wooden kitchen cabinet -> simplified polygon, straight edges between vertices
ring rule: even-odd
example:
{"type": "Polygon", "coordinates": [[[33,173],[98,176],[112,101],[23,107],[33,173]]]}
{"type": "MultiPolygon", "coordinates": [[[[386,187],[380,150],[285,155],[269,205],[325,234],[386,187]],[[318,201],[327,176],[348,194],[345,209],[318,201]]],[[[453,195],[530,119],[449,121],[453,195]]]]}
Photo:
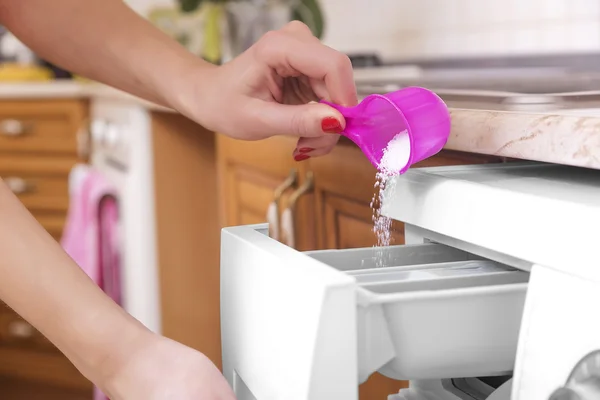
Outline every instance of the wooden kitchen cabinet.
{"type": "MultiPolygon", "coordinates": [[[[295,162],[292,157],[296,142],[293,138],[277,137],[257,142],[240,141],[219,135],[217,139],[217,156],[220,191],[221,220],[223,226],[230,226],[262,223],[266,221],[269,207],[272,203],[277,203],[279,210],[276,217],[281,219],[283,210],[289,206],[290,197],[298,190],[303,190],[302,185],[306,183],[307,165],[295,162]]],[[[310,213],[310,203],[307,198],[311,196],[312,188],[308,188],[306,194],[300,197],[294,208],[294,219],[296,238],[296,247],[305,250],[317,248],[312,223],[305,217],[310,213]],[[297,224],[301,225],[299,230],[297,224]]]]}
{"type": "MultiPolygon", "coordinates": [[[[318,238],[318,249],[341,249],[346,248],[369,247],[376,244],[376,237],[373,231],[373,211],[370,205],[375,195],[376,170],[362,154],[357,147],[349,143],[344,143],[338,145],[329,156],[312,158],[307,163],[310,170],[315,174],[315,213],[313,217],[316,223],[316,234],[318,238]]],[[[403,243],[403,232],[401,224],[393,222],[393,243],[403,243]]]]}
{"type": "MultiPolygon", "coordinates": [[[[159,269],[162,334],[201,351],[217,365],[221,364],[219,313],[219,230],[215,135],[180,115],[170,112],[149,111],[153,140],[152,150],[155,196],[157,239],[157,254],[159,269]]],[[[80,100],[61,101],[48,100],[40,102],[17,102],[6,107],[0,103],[0,176],[44,227],[56,240],[60,240],[69,206],[68,179],[72,166],[79,161],[77,132],[87,124],[88,103],[80,100]],[[38,125],[39,108],[44,112],[38,125]],[[3,117],[10,118],[10,123],[4,124],[3,117]],[[18,126],[19,120],[23,122],[23,131],[18,126]]],[[[47,399],[76,400],[92,398],[92,384],[43,336],[4,304],[0,303],[0,400],[47,399]]]]}
{"type": "MultiPolygon", "coordinates": [[[[79,161],[77,133],[86,122],[88,110],[87,101],[75,99],[67,100],[48,100],[39,101],[0,101],[0,176],[38,221],[56,240],[60,240],[68,208],[68,179],[71,168],[79,161]]],[[[7,400],[54,398],[69,400],[91,398],[92,385],[46,338],[4,304],[0,302],[0,398],[7,400]]]]}
{"type": "Polygon", "coordinates": [[[154,176],[157,240],[161,306],[162,334],[172,339],[203,352],[217,366],[221,366],[219,287],[219,257],[220,229],[218,211],[219,200],[217,192],[215,134],[206,130],[183,116],[168,112],[151,112],[153,142],[154,176]]]}
{"type": "MultiPolygon", "coordinates": [[[[276,190],[290,175],[295,170],[298,176],[298,169],[302,167],[295,162],[291,156],[296,142],[288,138],[277,137],[258,142],[249,142],[232,139],[221,135],[217,140],[217,152],[219,180],[221,184],[221,212],[226,225],[240,225],[260,223],[265,221],[269,204],[273,201],[273,196],[276,190]]],[[[290,189],[297,187],[297,182],[292,182],[290,189]]]]}
{"type": "MultiPolygon", "coordinates": [[[[297,183],[286,190],[290,196],[302,188],[311,188],[302,194],[293,213],[295,241],[294,247],[300,250],[317,249],[338,249],[375,246],[377,238],[373,232],[373,211],[370,205],[373,198],[376,171],[355,145],[342,139],[330,155],[296,163],[291,156],[296,141],[286,138],[276,138],[260,142],[243,142],[219,136],[217,140],[218,153],[217,160],[221,181],[220,194],[223,201],[221,220],[223,226],[250,224],[267,222],[267,210],[274,197],[275,190],[287,177],[291,169],[298,173],[297,183]]],[[[360,400],[382,399],[406,386],[407,382],[394,381],[375,373],[369,380],[360,387],[360,400]]],[[[501,158],[443,151],[437,155],[420,163],[414,167],[475,164],[494,162],[501,162],[501,158]]],[[[392,225],[392,240],[394,244],[404,244],[404,231],[402,222],[394,221],[392,225]]],[[[286,199],[281,199],[279,213],[286,209],[286,199]]]]}

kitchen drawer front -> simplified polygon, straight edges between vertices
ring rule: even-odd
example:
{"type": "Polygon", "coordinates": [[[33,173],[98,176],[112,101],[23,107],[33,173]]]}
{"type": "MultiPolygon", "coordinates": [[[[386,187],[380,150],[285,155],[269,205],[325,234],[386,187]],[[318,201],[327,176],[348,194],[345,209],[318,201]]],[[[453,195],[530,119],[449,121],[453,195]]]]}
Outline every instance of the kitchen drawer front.
{"type": "Polygon", "coordinates": [[[77,160],[71,158],[40,157],[26,156],[1,156],[0,161],[0,176],[8,187],[12,190],[26,207],[32,212],[41,211],[49,211],[66,213],[69,201],[68,184],[68,173],[77,160]]]}
{"type": "Polygon", "coordinates": [[[36,219],[42,226],[56,241],[60,241],[64,228],[66,220],[66,214],[62,213],[42,212],[40,213],[35,213],[33,214],[36,219]]]}
{"type": "Polygon", "coordinates": [[[238,381],[258,399],[287,398],[316,400],[334,398],[357,399],[357,386],[376,371],[398,380],[464,377],[508,372],[513,368],[522,311],[528,280],[528,274],[440,244],[396,246],[385,249],[395,277],[386,276],[386,268],[374,268],[378,255],[374,248],[324,251],[301,253],[269,238],[267,225],[226,228],[222,235],[221,289],[223,361],[225,375],[234,386],[238,381]],[[399,281],[402,270],[413,271],[408,282],[399,281]],[[472,268],[473,263],[484,263],[485,268],[472,268]],[[422,279],[423,274],[432,279],[422,279]]]}
{"type": "Polygon", "coordinates": [[[55,176],[45,176],[42,174],[20,174],[18,175],[2,175],[2,178],[7,185],[17,196],[27,209],[33,212],[40,210],[48,210],[62,212],[66,213],[68,206],[68,181],[67,177],[55,176]]]}
{"type": "Polygon", "coordinates": [[[80,390],[91,390],[92,385],[54,345],[18,315],[4,303],[0,301],[0,376],[22,379],[32,382],[47,384],[52,386],[80,390]]]}
{"type": "Polygon", "coordinates": [[[92,385],[73,365],[66,357],[59,353],[45,352],[20,348],[8,347],[0,346],[0,375],[7,377],[11,377],[48,384],[54,386],[85,390],[92,390],[92,385]]]}
{"type": "Polygon", "coordinates": [[[31,325],[17,314],[4,305],[0,310],[0,346],[42,351],[58,352],[55,346],[31,325]]]}
{"type": "Polygon", "coordinates": [[[78,101],[45,101],[41,102],[0,102],[0,151],[14,153],[14,152],[37,153],[68,154],[76,155],[77,143],[76,133],[81,127],[84,121],[86,109],[85,103],[78,101]]]}

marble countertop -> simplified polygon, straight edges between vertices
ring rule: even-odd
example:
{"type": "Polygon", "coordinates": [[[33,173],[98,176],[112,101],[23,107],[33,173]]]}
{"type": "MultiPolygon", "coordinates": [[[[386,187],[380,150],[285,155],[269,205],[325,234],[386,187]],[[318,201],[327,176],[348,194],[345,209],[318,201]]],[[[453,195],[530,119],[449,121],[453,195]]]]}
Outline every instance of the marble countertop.
{"type": "Polygon", "coordinates": [[[452,130],[446,148],[452,150],[561,164],[600,169],[600,110],[564,110],[542,113],[455,109],[451,109],[452,121],[452,130]]]}
{"type": "MultiPolygon", "coordinates": [[[[445,148],[451,150],[554,163],[600,169],[600,109],[582,110],[564,110],[545,112],[523,112],[488,110],[480,110],[451,108],[452,122],[452,132],[445,148]]],[[[65,81],[66,82],[0,84],[0,100],[19,99],[94,98],[113,99],[117,101],[134,102],[155,111],[174,112],[169,109],[141,99],[123,92],[100,84],[65,81]]]]}

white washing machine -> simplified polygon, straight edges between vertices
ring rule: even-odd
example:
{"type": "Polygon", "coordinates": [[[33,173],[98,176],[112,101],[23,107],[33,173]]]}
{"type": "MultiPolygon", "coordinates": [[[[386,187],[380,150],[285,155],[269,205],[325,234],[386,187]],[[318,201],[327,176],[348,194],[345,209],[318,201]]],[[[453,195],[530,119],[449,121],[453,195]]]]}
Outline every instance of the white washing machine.
{"type": "Polygon", "coordinates": [[[410,380],[410,387],[387,397],[392,400],[600,400],[600,292],[600,171],[537,163],[447,167],[409,170],[386,187],[383,214],[406,223],[406,245],[386,249],[387,268],[375,268],[376,253],[373,248],[300,252],[269,238],[267,225],[230,227],[222,231],[221,290],[223,369],[239,400],[357,400],[359,384],[376,371],[392,379],[410,380]]]}
{"type": "Polygon", "coordinates": [[[123,308],[154,332],[160,333],[161,327],[160,300],[156,238],[156,226],[151,120],[148,110],[138,102],[112,97],[99,97],[92,100],[89,134],[89,146],[92,166],[105,174],[108,179],[114,184],[118,193],[118,200],[120,220],[120,241],[122,257],[121,268],[123,308]]]}

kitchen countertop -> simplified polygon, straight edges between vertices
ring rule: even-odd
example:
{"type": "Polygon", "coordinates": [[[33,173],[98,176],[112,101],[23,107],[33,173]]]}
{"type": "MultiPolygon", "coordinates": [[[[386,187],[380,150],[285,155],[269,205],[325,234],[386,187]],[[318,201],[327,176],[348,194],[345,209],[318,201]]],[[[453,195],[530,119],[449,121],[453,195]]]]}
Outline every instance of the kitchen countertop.
{"type": "MultiPolygon", "coordinates": [[[[582,110],[567,110],[524,112],[477,109],[468,109],[452,108],[450,104],[452,119],[452,131],[446,148],[451,150],[539,161],[600,169],[600,109],[582,110]]],[[[40,99],[63,98],[102,98],[128,102],[135,102],[152,110],[174,112],[172,110],[138,98],[101,84],[70,81],[45,83],[20,83],[0,84],[0,99],[40,99]]]]}
{"type": "Polygon", "coordinates": [[[81,82],[68,80],[66,81],[59,81],[32,83],[0,83],[0,100],[23,100],[46,99],[85,98],[104,98],[137,103],[152,110],[174,112],[173,110],[139,98],[124,92],[105,85],[91,82],[81,82]]]}
{"type": "Polygon", "coordinates": [[[446,149],[514,158],[600,169],[600,110],[579,111],[561,110],[546,113],[540,112],[535,113],[502,111],[451,109],[452,121],[452,130],[446,149]]]}

